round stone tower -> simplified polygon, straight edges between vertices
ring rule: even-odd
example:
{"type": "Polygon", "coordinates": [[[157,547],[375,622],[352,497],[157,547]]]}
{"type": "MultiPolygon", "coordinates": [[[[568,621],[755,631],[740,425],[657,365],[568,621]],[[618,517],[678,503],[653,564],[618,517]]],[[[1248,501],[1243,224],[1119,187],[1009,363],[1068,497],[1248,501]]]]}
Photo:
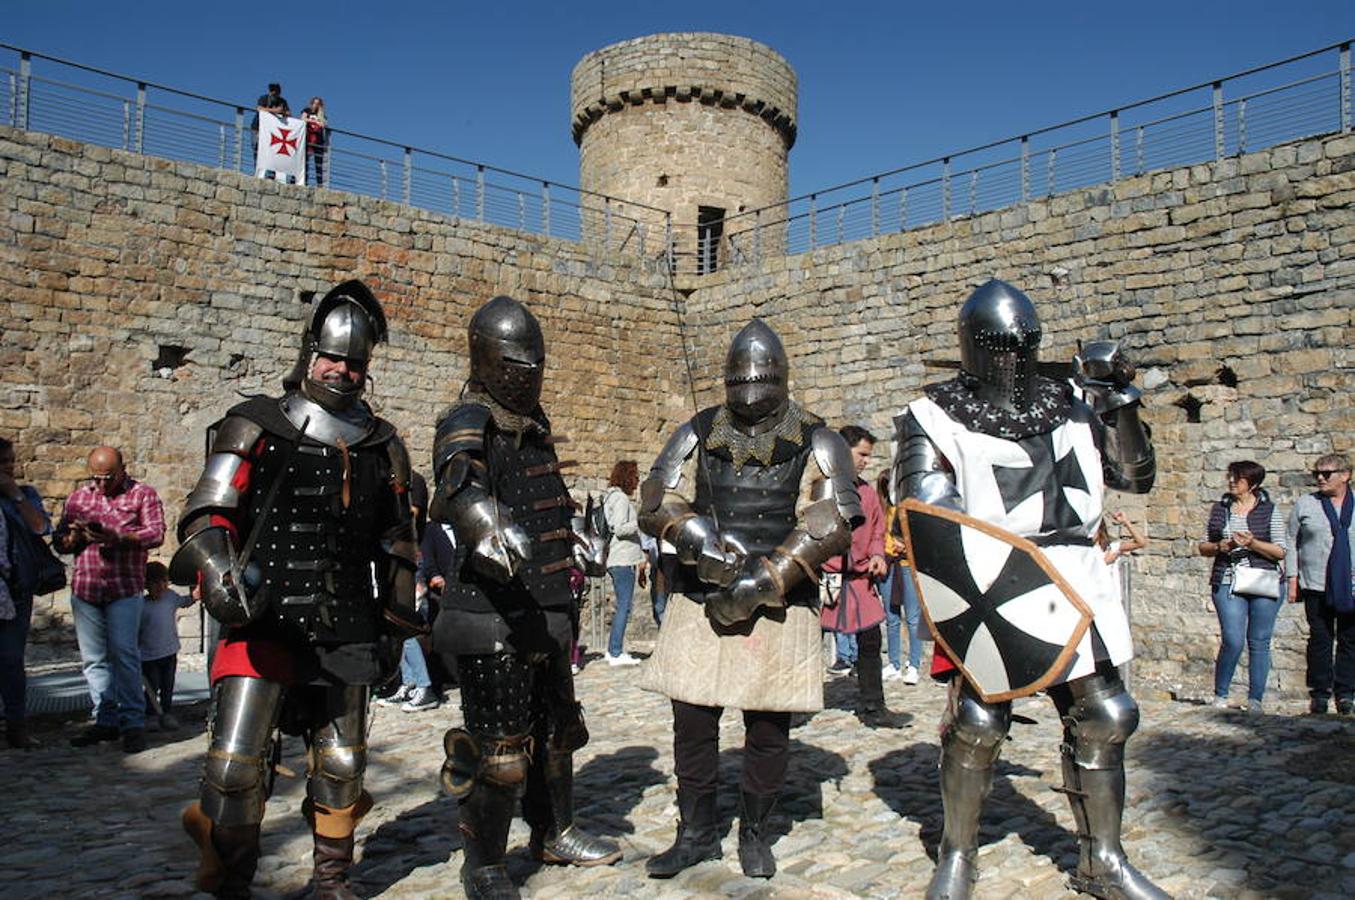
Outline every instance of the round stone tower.
{"type": "MultiPolygon", "coordinates": [[[[787,155],[796,138],[797,81],[787,61],[768,46],[746,38],[710,33],[667,33],[623,41],[588,54],[574,68],[571,81],[572,131],[580,150],[580,185],[587,190],[663,209],[671,214],[673,247],[679,271],[703,273],[718,269],[732,236],[753,226],[752,217],[724,222],[738,213],[786,201],[788,189],[787,155]]],[[[663,223],[632,208],[622,214],[646,220],[648,234],[662,234],[663,223]]],[[[646,239],[657,251],[662,242],[646,239]]]]}

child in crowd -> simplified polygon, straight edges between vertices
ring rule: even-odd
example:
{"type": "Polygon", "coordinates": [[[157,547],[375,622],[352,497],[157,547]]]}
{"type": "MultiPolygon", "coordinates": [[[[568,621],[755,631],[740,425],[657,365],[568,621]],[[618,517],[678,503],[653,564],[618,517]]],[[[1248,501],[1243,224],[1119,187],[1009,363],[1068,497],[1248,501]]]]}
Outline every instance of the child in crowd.
{"type": "MultiPolygon", "coordinates": [[[[170,588],[166,565],[157,561],[147,562],[145,573],[145,601],[143,605],[139,640],[143,677],[148,689],[159,702],[160,712],[159,724],[163,731],[173,731],[180,725],[171,712],[178,653],[180,646],[177,628],[177,610],[192,605],[194,599],[182,595],[170,588]]],[[[147,716],[153,715],[153,703],[147,701],[147,716]]]]}

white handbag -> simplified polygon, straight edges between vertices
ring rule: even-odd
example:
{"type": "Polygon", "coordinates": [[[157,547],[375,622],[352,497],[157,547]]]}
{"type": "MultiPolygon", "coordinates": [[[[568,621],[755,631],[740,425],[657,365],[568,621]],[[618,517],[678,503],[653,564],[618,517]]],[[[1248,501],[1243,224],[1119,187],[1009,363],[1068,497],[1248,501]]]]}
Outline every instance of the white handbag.
{"type": "Polygon", "coordinates": [[[1248,596],[1279,599],[1281,574],[1280,570],[1246,566],[1234,564],[1232,568],[1232,593],[1248,596]]]}

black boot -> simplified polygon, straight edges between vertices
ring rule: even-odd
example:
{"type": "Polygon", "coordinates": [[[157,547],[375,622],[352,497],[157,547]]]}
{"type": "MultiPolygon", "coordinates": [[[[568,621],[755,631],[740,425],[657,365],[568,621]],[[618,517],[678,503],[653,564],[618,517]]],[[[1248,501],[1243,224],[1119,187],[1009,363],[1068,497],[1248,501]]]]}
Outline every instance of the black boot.
{"type": "Polygon", "coordinates": [[[647,873],[653,878],[669,878],[688,868],[701,862],[721,858],[720,838],[716,816],[716,794],[712,792],[703,794],[689,794],[679,789],[678,793],[679,819],[675,842],[668,850],[650,859],[646,864],[647,873]]]}
{"type": "Polygon", "coordinates": [[[351,833],[347,837],[333,838],[315,834],[313,857],[313,897],[317,900],[357,900],[357,895],[350,889],[348,873],[353,861],[355,839],[351,833]]]}
{"type": "Polygon", "coordinates": [[[549,750],[544,765],[544,798],[533,797],[528,805],[528,821],[532,829],[530,848],[535,858],[544,862],[588,867],[613,864],[621,859],[622,851],[615,842],[591,835],[574,824],[573,801],[573,776],[572,753],[549,750]]]}
{"type": "Polygon", "coordinates": [[[460,828],[463,841],[463,861],[460,878],[468,900],[518,900],[520,894],[509,876],[504,860],[509,829],[518,800],[518,790],[481,780],[459,804],[460,828]]]}
{"type": "Polygon", "coordinates": [[[776,862],[769,843],[767,829],[768,820],[777,799],[776,795],[760,796],[741,791],[741,808],[738,853],[741,866],[745,876],[756,878],[770,878],[776,873],[776,862]]]}

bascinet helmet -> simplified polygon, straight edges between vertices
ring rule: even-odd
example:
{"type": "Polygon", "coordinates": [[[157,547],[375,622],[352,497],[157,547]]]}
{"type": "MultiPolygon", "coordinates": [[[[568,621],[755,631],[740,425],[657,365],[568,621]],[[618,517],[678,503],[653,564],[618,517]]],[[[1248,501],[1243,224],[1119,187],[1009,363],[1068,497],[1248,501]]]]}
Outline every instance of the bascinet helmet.
{"type": "Polygon", "coordinates": [[[1034,305],[1024,293],[1007,283],[994,278],[975,290],[964,304],[959,314],[958,331],[962,372],[980,398],[995,405],[1017,411],[1025,409],[1033,400],[1040,342],[1042,331],[1034,305]]]}
{"type": "Polygon", "coordinates": [[[754,318],[736,334],[727,353],[724,371],[727,409],[743,429],[753,433],[775,424],[788,402],[788,360],[781,342],[774,330],[762,320],[754,318]]]}
{"type": "Polygon", "coordinates": [[[508,296],[500,295],[487,302],[472,317],[469,327],[470,373],[472,381],[479,382],[494,399],[517,414],[531,415],[539,405],[544,374],[545,352],[544,338],[538,321],[522,303],[508,296]]]}
{"type": "Polygon", "coordinates": [[[296,365],[283,384],[289,390],[299,388],[311,400],[332,411],[345,410],[357,402],[367,384],[366,369],[375,345],[387,338],[387,323],[380,304],[370,290],[359,280],[349,280],[333,288],[316,304],[301,337],[300,351],[296,365]],[[317,355],[344,359],[364,366],[363,377],[356,382],[325,382],[312,379],[309,372],[317,355]]]}

